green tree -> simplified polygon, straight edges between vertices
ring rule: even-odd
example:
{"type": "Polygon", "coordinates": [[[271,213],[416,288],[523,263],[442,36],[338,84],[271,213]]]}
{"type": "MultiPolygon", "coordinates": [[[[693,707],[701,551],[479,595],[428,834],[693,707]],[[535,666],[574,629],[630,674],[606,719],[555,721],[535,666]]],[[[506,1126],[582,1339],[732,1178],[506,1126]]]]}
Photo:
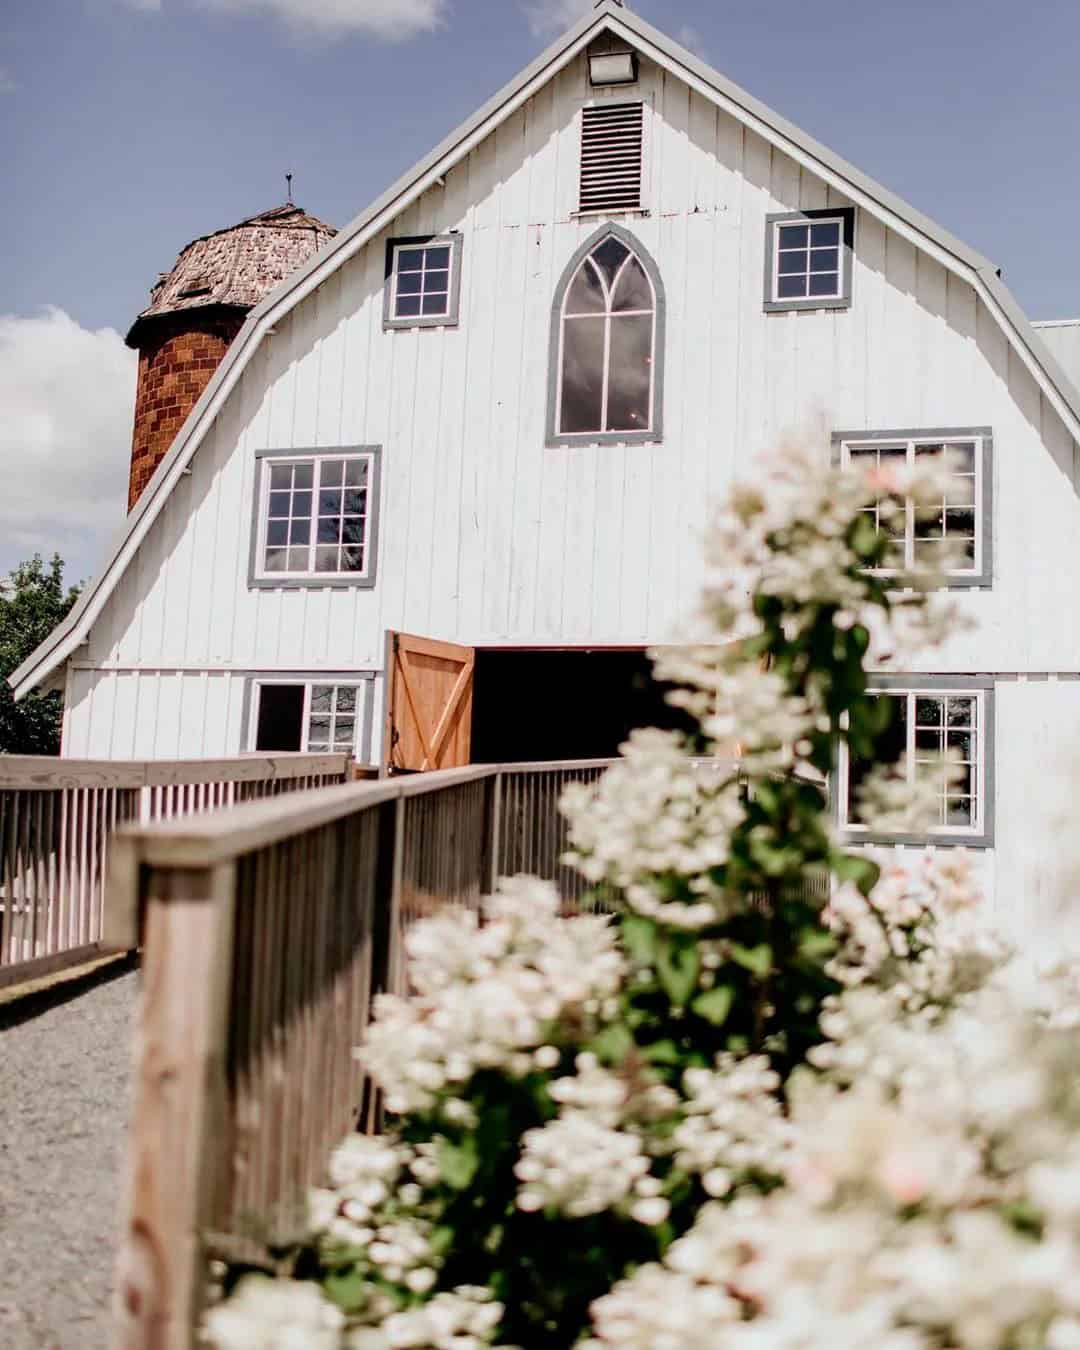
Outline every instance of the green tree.
{"type": "Polygon", "coordinates": [[[65,588],[63,580],[64,562],[56,553],[47,565],[39,553],[13,569],[8,580],[0,583],[0,753],[57,755],[60,749],[62,697],[59,693],[31,694],[16,704],[7,678],[39,645],[70,611],[79,593],[78,585],[65,588]]]}

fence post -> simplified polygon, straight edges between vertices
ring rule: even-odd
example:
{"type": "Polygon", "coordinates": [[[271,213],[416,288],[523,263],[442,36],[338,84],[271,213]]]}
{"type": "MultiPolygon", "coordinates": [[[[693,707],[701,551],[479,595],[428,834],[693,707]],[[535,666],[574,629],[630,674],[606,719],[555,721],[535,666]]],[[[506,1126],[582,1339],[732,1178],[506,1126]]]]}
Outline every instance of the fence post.
{"type": "Polygon", "coordinates": [[[145,947],[136,1034],[134,1099],[117,1270],[117,1350],[192,1350],[201,1309],[205,1279],[202,1233],[223,1201],[231,1158],[225,1146],[227,1101],[225,1079],[237,866],[231,862],[197,867],[144,867],[145,947]]]}
{"type": "Polygon", "coordinates": [[[487,852],[484,862],[483,872],[488,895],[494,893],[497,881],[502,871],[502,814],[503,772],[501,767],[488,782],[486,834],[485,847],[487,852]]]}

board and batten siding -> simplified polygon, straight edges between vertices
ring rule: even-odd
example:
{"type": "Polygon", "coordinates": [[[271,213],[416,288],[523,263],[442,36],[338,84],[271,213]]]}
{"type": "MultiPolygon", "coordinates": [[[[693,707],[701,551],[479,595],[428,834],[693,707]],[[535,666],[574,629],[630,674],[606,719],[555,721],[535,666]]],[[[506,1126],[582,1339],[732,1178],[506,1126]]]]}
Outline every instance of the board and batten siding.
{"type": "MultiPolygon", "coordinates": [[[[710,506],[759,451],[793,437],[817,436],[826,451],[830,429],[990,425],[995,437],[994,586],[959,598],[980,625],[927,663],[937,671],[1075,671],[1080,643],[1075,540],[1080,536],[1078,453],[1069,434],[970,287],[863,210],[858,214],[852,309],[765,315],[762,303],[765,216],[778,211],[848,204],[837,193],[676,79],[643,60],[639,92],[649,100],[644,213],[618,217],[656,258],[667,294],[664,440],[656,446],[545,447],[549,327],[553,290],[568,259],[601,222],[573,217],[578,169],[577,112],[588,92],[581,60],[561,73],[402,216],[306,299],[263,342],[80,652],[69,705],[67,753],[117,754],[127,734],[87,706],[129,699],[101,685],[175,680],[168,670],[381,670],[388,627],[471,644],[632,644],[668,641],[694,604],[703,574],[700,542],[710,506]],[[372,589],[248,589],[247,578],[256,450],[356,444],[383,447],[377,585],[372,589]],[[387,238],[452,231],[463,233],[461,316],[456,328],[383,332],[382,293],[387,238]]],[[[212,747],[217,755],[239,749],[236,696],[231,682],[216,723],[233,742],[212,747]]]]}
{"type": "Polygon", "coordinates": [[[1080,391],[1080,319],[1037,322],[1033,325],[1044,342],[1074,385],[1080,391]]]}

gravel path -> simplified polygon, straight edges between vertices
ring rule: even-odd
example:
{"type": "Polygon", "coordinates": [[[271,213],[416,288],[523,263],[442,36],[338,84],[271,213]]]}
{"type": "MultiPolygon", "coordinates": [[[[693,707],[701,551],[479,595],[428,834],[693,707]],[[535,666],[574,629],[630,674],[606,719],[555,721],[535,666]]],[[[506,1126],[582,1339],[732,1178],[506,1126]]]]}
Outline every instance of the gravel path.
{"type": "Polygon", "coordinates": [[[0,1031],[0,1345],[7,1350],[104,1350],[109,1337],[109,1301],[119,1195],[119,1177],[129,1105],[132,1018],[137,976],[131,971],[0,1031]]]}

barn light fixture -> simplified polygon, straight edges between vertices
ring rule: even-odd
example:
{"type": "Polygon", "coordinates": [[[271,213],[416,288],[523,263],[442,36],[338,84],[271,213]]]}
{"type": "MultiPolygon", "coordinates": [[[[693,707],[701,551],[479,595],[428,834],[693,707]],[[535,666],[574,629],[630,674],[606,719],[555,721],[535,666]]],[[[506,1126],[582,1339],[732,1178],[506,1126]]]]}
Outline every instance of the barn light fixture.
{"type": "Polygon", "coordinates": [[[607,86],[636,83],[638,76],[636,55],[631,50],[593,53],[589,58],[590,83],[594,86],[607,86]]]}

